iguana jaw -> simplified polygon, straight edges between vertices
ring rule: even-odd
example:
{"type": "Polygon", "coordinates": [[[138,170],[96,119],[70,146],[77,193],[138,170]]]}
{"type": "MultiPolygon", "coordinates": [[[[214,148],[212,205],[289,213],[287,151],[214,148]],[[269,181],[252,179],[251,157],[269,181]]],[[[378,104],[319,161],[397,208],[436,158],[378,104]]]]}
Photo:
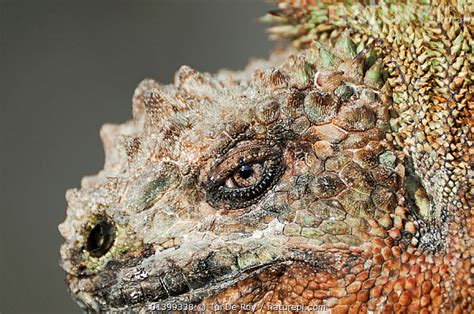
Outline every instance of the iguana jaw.
{"type": "Polygon", "coordinates": [[[159,306],[163,306],[177,304],[196,304],[207,298],[210,298],[229,289],[230,290],[239,283],[267,271],[285,267],[285,265],[291,265],[291,261],[273,262],[260,265],[234,273],[223,275],[204,286],[189,290],[189,286],[180,294],[172,291],[173,288],[163,286],[163,279],[159,278],[156,280],[148,278],[127,283],[124,283],[123,278],[119,279],[113,275],[112,271],[105,271],[95,275],[82,276],[68,275],[67,280],[71,292],[75,300],[85,309],[98,311],[102,309],[101,304],[105,302],[115,304],[117,310],[124,309],[131,309],[135,308],[138,310],[148,309],[152,310],[159,306]],[[163,291],[163,298],[157,297],[151,299],[144,287],[149,287],[151,292],[163,291]],[[97,282],[103,282],[101,289],[87,289],[91,287],[96,287],[97,282]],[[87,280],[90,284],[84,284],[87,280]]]}
{"type": "MultiPolygon", "coordinates": [[[[325,273],[335,273],[345,267],[350,267],[356,259],[360,262],[359,253],[342,249],[322,247],[316,250],[288,250],[285,258],[264,263],[222,274],[223,270],[218,268],[197,271],[185,274],[172,269],[164,270],[161,276],[149,276],[139,271],[141,268],[139,263],[117,273],[113,265],[108,265],[101,271],[94,275],[80,276],[69,274],[68,281],[71,292],[76,300],[85,308],[89,310],[101,310],[105,306],[118,310],[127,308],[140,310],[147,309],[153,310],[160,306],[176,304],[187,305],[203,304],[207,308],[208,304],[227,303],[233,303],[229,296],[237,294],[243,297],[246,291],[241,291],[243,286],[257,284],[265,294],[281,285],[282,277],[292,269],[296,268],[312,274],[325,273]],[[202,278],[203,274],[208,275],[210,279],[202,278]]],[[[259,294],[253,297],[259,300],[264,296],[259,294]]],[[[194,263],[199,264],[203,259],[194,263]]],[[[255,293],[249,290],[248,294],[255,293]]]]}

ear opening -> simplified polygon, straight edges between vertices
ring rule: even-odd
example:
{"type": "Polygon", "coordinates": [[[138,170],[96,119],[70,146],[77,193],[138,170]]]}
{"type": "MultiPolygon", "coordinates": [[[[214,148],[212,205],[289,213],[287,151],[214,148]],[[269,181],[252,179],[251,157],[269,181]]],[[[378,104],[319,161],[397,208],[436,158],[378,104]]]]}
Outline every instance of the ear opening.
{"type": "Polygon", "coordinates": [[[405,179],[404,186],[406,194],[405,195],[407,202],[408,209],[414,213],[417,217],[421,218],[426,221],[429,221],[435,218],[434,211],[433,201],[432,197],[428,194],[424,186],[420,177],[416,173],[413,163],[412,159],[409,157],[405,157],[404,163],[405,169],[405,179]]]}

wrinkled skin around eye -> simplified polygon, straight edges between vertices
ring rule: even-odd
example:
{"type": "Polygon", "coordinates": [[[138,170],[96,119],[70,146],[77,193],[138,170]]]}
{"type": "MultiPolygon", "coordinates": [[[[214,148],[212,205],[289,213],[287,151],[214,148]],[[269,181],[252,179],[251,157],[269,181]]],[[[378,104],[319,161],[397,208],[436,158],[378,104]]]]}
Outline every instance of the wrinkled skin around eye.
{"type": "Polygon", "coordinates": [[[231,208],[241,208],[246,207],[256,202],[278,179],[283,170],[284,166],[282,162],[282,149],[278,147],[256,145],[250,145],[230,151],[212,170],[206,185],[207,200],[217,206],[227,206],[231,208]]]}

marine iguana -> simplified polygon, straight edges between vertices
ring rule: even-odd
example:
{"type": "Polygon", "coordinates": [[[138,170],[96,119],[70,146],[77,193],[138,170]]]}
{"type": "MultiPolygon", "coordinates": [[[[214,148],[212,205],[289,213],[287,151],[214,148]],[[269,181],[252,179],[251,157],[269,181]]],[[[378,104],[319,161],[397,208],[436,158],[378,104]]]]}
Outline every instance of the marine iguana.
{"type": "Polygon", "coordinates": [[[333,1],[289,0],[278,2],[278,9],[262,19],[281,24],[269,28],[274,37],[290,37],[294,47],[273,53],[269,59],[254,62],[241,72],[200,73],[184,65],[176,74],[174,85],[162,85],[148,78],[139,84],[133,98],[133,119],[121,125],[104,125],[100,131],[106,155],[104,169],[94,176],[83,178],[80,188],[67,191],[67,218],[59,228],[66,241],[61,248],[62,263],[71,294],[81,307],[90,311],[107,310],[267,311],[328,309],[333,313],[378,312],[440,312],[467,313],[473,311],[473,245],[472,172],[472,15],[473,4],[468,1],[415,1],[379,1],[374,5],[333,1]]]}

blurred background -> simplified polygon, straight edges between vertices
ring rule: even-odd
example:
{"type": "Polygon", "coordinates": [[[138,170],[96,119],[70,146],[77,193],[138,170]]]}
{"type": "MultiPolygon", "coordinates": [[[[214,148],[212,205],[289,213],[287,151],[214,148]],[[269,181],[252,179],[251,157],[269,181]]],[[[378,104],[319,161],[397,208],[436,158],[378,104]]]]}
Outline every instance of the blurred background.
{"type": "Polygon", "coordinates": [[[109,1],[15,0],[0,0],[0,224],[0,313],[81,313],[67,293],[63,272],[59,266],[59,248],[62,242],[57,226],[65,217],[65,189],[79,186],[81,176],[97,173],[103,166],[103,153],[99,135],[100,126],[105,122],[120,123],[131,118],[131,98],[135,87],[143,78],[150,77],[162,83],[172,83],[174,72],[184,63],[200,71],[214,72],[221,68],[242,69],[250,57],[266,57],[272,45],[267,39],[262,26],[255,21],[273,6],[257,0],[118,0],[109,1]]]}

